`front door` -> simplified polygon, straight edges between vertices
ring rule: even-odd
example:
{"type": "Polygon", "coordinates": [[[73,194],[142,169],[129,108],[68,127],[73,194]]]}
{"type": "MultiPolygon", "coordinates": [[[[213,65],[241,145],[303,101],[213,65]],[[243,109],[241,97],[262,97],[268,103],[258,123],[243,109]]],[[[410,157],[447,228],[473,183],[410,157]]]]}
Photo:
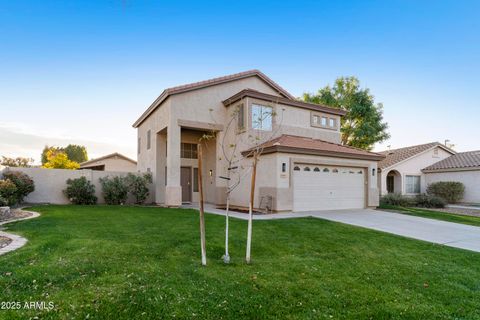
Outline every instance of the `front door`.
{"type": "Polygon", "coordinates": [[[192,201],[191,196],[192,198],[192,179],[191,168],[189,167],[181,167],[181,177],[182,197],[182,202],[190,202],[192,201]]]}
{"type": "Polygon", "coordinates": [[[389,193],[393,193],[394,191],[394,176],[387,176],[387,192],[389,193]]]}

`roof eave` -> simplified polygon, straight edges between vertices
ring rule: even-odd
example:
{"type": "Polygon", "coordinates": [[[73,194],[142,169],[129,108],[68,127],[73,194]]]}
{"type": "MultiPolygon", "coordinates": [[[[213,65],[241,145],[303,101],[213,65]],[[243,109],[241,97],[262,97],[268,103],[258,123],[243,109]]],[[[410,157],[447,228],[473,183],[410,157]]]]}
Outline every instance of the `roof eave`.
{"type": "MultiPolygon", "coordinates": [[[[338,152],[332,151],[311,149],[305,148],[300,148],[277,145],[278,146],[272,146],[266,147],[262,149],[262,154],[267,154],[280,152],[287,153],[301,154],[308,155],[327,156],[339,158],[358,159],[364,160],[381,161],[385,157],[381,155],[363,155],[348,153],[338,152]]],[[[243,156],[250,157],[252,152],[251,150],[241,152],[243,156]]]]}

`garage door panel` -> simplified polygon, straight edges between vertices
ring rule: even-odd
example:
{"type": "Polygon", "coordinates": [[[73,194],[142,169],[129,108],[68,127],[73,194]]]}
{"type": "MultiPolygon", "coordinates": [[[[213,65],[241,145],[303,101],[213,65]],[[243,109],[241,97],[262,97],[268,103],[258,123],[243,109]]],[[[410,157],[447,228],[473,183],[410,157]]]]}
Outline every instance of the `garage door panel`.
{"type": "Polygon", "coordinates": [[[328,210],[343,209],[364,208],[365,202],[365,196],[364,169],[354,168],[338,168],[327,166],[297,165],[300,171],[296,170],[293,172],[294,206],[294,211],[328,210]],[[310,168],[310,171],[304,171],[305,167],[310,168]]]}

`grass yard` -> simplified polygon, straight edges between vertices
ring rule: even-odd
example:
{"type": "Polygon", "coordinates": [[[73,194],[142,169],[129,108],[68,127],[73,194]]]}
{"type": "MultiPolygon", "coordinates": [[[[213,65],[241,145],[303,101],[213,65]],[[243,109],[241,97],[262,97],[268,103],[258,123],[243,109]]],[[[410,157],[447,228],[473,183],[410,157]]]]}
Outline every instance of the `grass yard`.
{"type": "Polygon", "coordinates": [[[480,254],[432,244],[342,224],[311,218],[254,222],[253,265],[245,265],[243,259],[245,250],[246,222],[231,219],[231,247],[232,263],[225,266],[222,261],[224,217],[206,215],[208,267],[200,267],[198,213],[192,210],[102,206],[87,207],[73,206],[40,206],[32,209],[42,213],[40,218],[11,224],[9,230],[27,237],[29,243],[19,250],[0,257],[0,301],[51,301],[56,305],[52,311],[16,310],[0,310],[0,319],[25,319],[36,316],[42,319],[157,319],[165,318],[204,319],[412,319],[480,319],[480,254]]]}
{"type": "Polygon", "coordinates": [[[448,213],[437,211],[434,209],[429,210],[420,208],[410,207],[404,207],[388,205],[383,205],[378,208],[380,209],[393,210],[400,213],[405,214],[422,217],[451,222],[471,225],[476,226],[480,226],[480,217],[455,214],[448,213]]]}

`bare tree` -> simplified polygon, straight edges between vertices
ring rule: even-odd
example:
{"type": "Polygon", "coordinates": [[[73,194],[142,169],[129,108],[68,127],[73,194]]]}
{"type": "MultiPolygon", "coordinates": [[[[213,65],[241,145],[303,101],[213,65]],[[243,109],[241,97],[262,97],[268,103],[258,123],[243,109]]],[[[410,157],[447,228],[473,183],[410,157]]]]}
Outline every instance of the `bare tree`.
{"type": "MultiPolygon", "coordinates": [[[[249,213],[247,237],[247,245],[246,262],[250,264],[253,217],[253,212],[257,164],[260,156],[263,150],[263,144],[274,137],[280,130],[283,117],[277,117],[274,111],[279,101],[270,101],[269,110],[254,114],[252,112],[252,124],[253,128],[246,130],[246,124],[243,128],[239,128],[238,117],[244,118],[245,112],[244,108],[245,102],[243,98],[237,105],[229,117],[223,135],[221,143],[222,156],[226,163],[226,176],[219,176],[219,178],[226,180],[227,186],[226,190],[225,227],[225,253],[223,257],[224,263],[229,263],[230,259],[229,250],[229,216],[231,195],[240,184],[243,178],[247,176],[251,168],[251,184],[249,200],[249,213]],[[252,158],[252,165],[243,166],[242,163],[248,162],[247,158],[252,158]],[[238,151],[240,145],[249,150],[244,153],[238,151]],[[262,124],[270,122],[270,128],[262,128],[262,124]],[[274,118],[277,119],[276,123],[273,122],[274,118]]],[[[212,118],[216,121],[212,113],[212,118]]]]}
{"type": "Polygon", "coordinates": [[[199,197],[200,197],[199,201],[200,207],[199,211],[200,215],[200,227],[201,257],[202,265],[206,266],[207,262],[206,255],[206,244],[205,235],[204,200],[203,188],[202,171],[202,159],[203,155],[201,142],[198,145],[198,150],[197,154],[198,158],[198,175],[199,197]]]}

